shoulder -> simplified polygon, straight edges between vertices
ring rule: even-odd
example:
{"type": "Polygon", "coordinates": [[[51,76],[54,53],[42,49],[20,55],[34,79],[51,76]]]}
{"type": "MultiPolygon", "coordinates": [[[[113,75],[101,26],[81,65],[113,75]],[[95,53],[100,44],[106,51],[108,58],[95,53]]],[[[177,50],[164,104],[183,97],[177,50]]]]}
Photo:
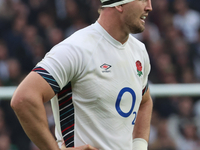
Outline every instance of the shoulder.
{"type": "Polygon", "coordinates": [[[59,53],[63,55],[68,54],[76,56],[85,57],[85,56],[87,57],[91,55],[94,51],[96,48],[98,44],[100,39],[101,39],[101,35],[97,32],[93,26],[94,25],[91,25],[87,27],[77,31],[67,38],[53,47],[51,50],[51,52],[55,53],[59,53]]]}
{"type": "Polygon", "coordinates": [[[62,42],[59,44],[64,44],[70,46],[79,48],[84,49],[86,48],[87,49],[95,47],[97,42],[98,42],[101,36],[96,30],[93,26],[94,25],[91,25],[87,27],[80,30],[79,30],[66,39],[62,42]]]}

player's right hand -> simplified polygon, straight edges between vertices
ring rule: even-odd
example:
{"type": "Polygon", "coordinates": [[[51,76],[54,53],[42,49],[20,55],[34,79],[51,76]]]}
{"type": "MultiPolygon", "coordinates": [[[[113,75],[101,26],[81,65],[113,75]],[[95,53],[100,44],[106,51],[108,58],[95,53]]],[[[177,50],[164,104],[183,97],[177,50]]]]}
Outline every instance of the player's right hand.
{"type": "Polygon", "coordinates": [[[61,150],[98,150],[98,149],[91,146],[92,145],[87,144],[87,145],[80,146],[75,148],[67,148],[64,146],[62,146],[61,150]]]}

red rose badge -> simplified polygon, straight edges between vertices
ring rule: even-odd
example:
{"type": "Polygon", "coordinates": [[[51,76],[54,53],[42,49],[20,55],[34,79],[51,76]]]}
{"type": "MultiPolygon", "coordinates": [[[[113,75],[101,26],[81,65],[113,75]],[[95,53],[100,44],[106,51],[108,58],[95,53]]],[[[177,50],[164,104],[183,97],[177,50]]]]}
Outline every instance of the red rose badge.
{"type": "Polygon", "coordinates": [[[139,78],[142,74],[142,65],[140,61],[138,61],[140,60],[136,61],[136,65],[139,78]]]}

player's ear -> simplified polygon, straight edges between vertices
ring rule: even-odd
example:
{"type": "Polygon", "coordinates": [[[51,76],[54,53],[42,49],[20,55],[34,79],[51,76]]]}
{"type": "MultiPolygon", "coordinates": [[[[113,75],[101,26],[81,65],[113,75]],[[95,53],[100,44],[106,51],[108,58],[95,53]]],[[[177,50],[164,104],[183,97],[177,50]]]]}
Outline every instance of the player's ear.
{"type": "Polygon", "coordinates": [[[115,6],[115,7],[121,14],[123,12],[123,8],[122,5],[118,5],[120,6],[115,6]]]}

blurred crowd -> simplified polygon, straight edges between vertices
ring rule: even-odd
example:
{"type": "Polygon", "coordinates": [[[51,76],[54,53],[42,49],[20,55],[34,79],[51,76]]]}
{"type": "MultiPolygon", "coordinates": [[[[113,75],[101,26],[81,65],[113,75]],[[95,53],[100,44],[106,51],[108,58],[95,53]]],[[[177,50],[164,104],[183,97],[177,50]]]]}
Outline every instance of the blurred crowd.
{"type": "MultiPolygon", "coordinates": [[[[100,0],[0,0],[0,86],[17,86],[20,82],[44,56],[52,47],[78,30],[95,22],[99,15],[98,11],[100,4],[100,0]]],[[[150,13],[146,22],[146,30],[142,33],[132,35],[145,43],[150,57],[151,65],[151,72],[149,78],[150,84],[167,83],[200,83],[200,0],[152,0],[153,12],[150,13]]],[[[151,130],[149,144],[149,150],[198,150],[200,146],[200,109],[200,97],[167,97],[161,98],[157,97],[153,97],[154,107],[151,125],[151,130]]],[[[39,150],[27,137],[10,107],[8,100],[0,99],[0,150],[39,150]]],[[[45,103],[50,130],[54,133],[54,123],[50,103],[45,103]]]]}

